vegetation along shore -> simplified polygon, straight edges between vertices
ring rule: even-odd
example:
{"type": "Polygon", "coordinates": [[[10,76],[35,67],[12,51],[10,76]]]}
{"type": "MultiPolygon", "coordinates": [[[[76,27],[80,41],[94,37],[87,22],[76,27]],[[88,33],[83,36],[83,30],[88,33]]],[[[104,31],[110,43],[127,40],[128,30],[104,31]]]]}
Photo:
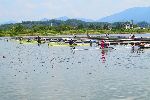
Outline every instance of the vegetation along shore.
{"type": "Polygon", "coordinates": [[[88,33],[95,34],[103,34],[107,33],[112,34],[119,34],[144,33],[150,33],[150,28],[149,26],[150,24],[147,22],[142,21],[144,22],[133,23],[133,20],[124,22],[116,22],[112,23],[104,22],[85,22],[80,20],[74,19],[69,19],[65,21],[60,20],[56,20],[52,19],[54,20],[42,21],[22,21],[21,23],[9,24],[0,25],[0,36],[35,36],[39,35],[42,36],[63,35],[80,34],[84,34],[88,33]]]}

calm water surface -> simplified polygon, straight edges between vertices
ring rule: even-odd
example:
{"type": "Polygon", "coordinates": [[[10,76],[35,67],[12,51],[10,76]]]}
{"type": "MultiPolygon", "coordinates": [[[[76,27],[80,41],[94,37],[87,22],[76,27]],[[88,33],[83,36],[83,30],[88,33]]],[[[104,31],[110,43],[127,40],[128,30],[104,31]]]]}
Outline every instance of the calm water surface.
{"type": "Polygon", "coordinates": [[[134,51],[130,45],[124,46],[112,46],[116,49],[110,50],[101,50],[93,49],[96,47],[77,47],[77,49],[81,49],[85,48],[91,50],[86,50],[82,51],[78,50],[75,51],[70,49],[70,47],[48,47],[47,44],[42,44],[40,47],[35,44],[31,45],[25,45],[10,41],[8,42],[2,38],[0,40],[0,100],[150,100],[150,49],[138,50],[136,47],[134,51]]]}

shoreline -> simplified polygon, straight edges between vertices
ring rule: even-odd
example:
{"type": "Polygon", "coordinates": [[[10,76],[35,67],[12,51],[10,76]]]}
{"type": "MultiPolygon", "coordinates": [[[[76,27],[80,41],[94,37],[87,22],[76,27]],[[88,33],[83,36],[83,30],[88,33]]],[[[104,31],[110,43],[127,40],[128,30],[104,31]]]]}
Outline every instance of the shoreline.
{"type": "MultiPolygon", "coordinates": [[[[24,34],[20,34],[12,36],[8,35],[8,34],[4,36],[0,36],[1,37],[34,37],[38,36],[43,37],[58,37],[71,36],[86,36],[87,38],[87,33],[80,33],[76,34],[77,33],[71,34],[62,34],[48,35],[42,35],[38,33],[37,35],[32,35],[24,34]]],[[[146,34],[150,34],[150,32],[146,32],[138,33],[137,32],[135,33],[131,32],[133,33],[88,33],[89,35],[93,36],[98,35],[102,35],[102,36],[107,34],[110,35],[130,35],[134,34],[135,35],[146,34]]],[[[35,34],[36,34],[36,33],[35,32],[35,34]]]]}

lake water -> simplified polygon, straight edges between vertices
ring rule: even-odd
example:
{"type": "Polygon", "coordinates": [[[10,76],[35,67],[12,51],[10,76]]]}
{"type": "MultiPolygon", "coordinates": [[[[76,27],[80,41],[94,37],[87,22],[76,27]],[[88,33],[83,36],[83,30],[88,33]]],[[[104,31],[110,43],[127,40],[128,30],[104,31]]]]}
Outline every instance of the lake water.
{"type": "Polygon", "coordinates": [[[91,49],[89,50],[73,50],[69,47],[48,47],[46,43],[39,46],[35,44],[25,45],[10,41],[8,42],[2,38],[0,40],[0,100],[150,100],[150,49],[146,49],[142,50],[136,49],[133,50],[130,45],[122,46],[121,45],[113,46],[116,49],[108,50],[98,50],[93,47],[75,47],[78,49],[91,49]]]}

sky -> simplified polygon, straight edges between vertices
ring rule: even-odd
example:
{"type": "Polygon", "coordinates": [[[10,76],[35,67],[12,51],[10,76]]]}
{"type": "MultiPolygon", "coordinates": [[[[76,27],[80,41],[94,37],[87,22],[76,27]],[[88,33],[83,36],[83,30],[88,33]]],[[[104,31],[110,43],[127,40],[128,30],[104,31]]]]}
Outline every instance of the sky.
{"type": "Polygon", "coordinates": [[[145,7],[150,6],[150,0],[0,0],[0,21],[13,20],[17,21],[30,20],[40,20],[44,18],[53,19],[51,18],[56,18],[64,16],[66,16],[70,18],[84,18],[96,20],[122,11],[129,8],[136,7],[145,7]]]}

